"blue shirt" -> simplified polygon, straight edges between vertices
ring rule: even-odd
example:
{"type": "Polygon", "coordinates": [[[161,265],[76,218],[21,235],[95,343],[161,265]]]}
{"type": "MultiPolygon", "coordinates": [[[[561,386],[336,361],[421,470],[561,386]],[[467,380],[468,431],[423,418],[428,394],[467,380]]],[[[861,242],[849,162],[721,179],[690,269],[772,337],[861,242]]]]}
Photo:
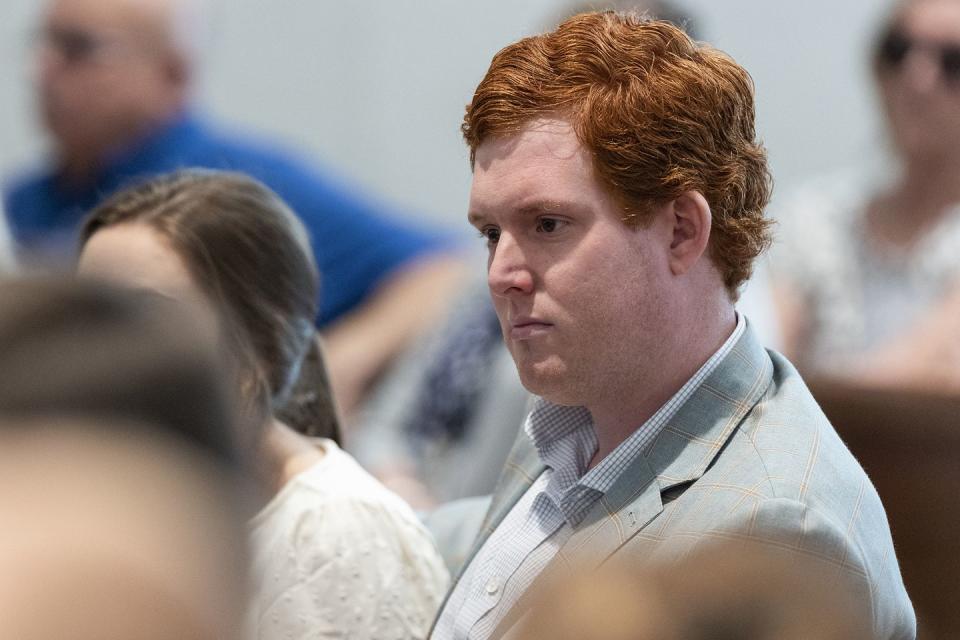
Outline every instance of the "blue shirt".
{"type": "Polygon", "coordinates": [[[94,184],[80,190],[66,189],[56,170],[19,180],[5,194],[5,205],[13,237],[22,249],[37,256],[58,257],[60,262],[75,256],[78,228],[86,213],[115,191],[133,181],[179,169],[194,167],[239,171],[256,178],[277,192],[302,219],[309,233],[322,280],[317,325],[322,327],[359,304],[382,280],[400,266],[420,256],[446,248],[449,242],[439,234],[432,234],[400,221],[397,216],[383,215],[384,208],[366,200],[291,155],[265,143],[218,132],[194,114],[187,113],[111,160],[94,184]]]}

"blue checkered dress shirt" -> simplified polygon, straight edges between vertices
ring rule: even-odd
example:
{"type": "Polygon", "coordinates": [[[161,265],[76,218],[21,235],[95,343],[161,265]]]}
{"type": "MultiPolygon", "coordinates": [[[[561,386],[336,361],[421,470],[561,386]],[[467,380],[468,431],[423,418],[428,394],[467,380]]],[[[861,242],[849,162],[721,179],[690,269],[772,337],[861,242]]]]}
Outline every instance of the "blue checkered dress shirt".
{"type": "Polygon", "coordinates": [[[716,353],[646,422],[592,469],[586,471],[599,446],[589,411],[582,407],[562,407],[538,398],[524,426],[546,468],[487,540],[465,571],[447,602],[431,637],[435,640],[487,640],[502,619],[553,558],[581,522],[593,503],[605,494],[632,461],[647,451],[662,428],[731,350],[745,329],[745,319],[738,313],[736,329],[716,353]]]}

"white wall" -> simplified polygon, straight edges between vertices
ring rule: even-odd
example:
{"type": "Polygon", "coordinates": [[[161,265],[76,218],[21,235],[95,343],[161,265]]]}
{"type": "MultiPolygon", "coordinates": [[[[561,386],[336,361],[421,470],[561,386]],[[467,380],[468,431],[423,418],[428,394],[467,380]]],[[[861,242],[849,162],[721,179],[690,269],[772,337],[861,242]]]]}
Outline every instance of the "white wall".
{"type": "MultiPolygon", "coordinates": [[[[502,45],[540,29],[545,19],[554,17],[562,3],[555,0],[380,0],[364,2],[321,0],[221,0],[199,102],[225,120],[272,134],[319,157],[355,181],[435,221],[461,227],[470,176],[458,129],[464,106],[492,56],[502,45]]],[[[752,73],[757,85],[759,130],[768,147],[779,192],[806,175],[859,161],[879,148],[864,54],[882,1],[863,0],[787,2],[783,0],[681,0],[680,4],[697,16],[702,36],[729,52],[752,73]]],[[[0,15],[0,101],[4,106],[0,127],[0,174],[5,175],[39,157],[42,145],[31,119],[27,72],[27,38],[41,3],[37,0],[4,0],[0,15]]]]}

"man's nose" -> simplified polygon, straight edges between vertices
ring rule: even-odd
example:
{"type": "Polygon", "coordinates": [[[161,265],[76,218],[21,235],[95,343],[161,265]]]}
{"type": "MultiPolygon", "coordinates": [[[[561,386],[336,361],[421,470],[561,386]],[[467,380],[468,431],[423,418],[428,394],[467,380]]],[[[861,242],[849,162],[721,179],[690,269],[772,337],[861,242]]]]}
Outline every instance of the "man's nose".
{"type": "Polygon", "coordinates": [[[490,256],[488,267],[488,284],[492,294],[496,296],[508,296],[528,294],[532,292],[534,284],[534,279],[522,247],[508,234],[502,232],[499,239],[490,256]]]}

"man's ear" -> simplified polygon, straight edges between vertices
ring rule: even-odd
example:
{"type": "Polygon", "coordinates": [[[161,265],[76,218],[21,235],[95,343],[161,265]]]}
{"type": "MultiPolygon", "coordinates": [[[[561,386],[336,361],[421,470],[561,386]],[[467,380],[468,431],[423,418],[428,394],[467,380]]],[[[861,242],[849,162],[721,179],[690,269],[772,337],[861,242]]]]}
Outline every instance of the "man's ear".
{"type": "Polygon", "coordinates": [[[674,275],[684,274],[692,268],[707,249],[711,231],[712,214],[709,204],[699,191],[687,191],[671,202],[669,206],[673,229],[673,235],[669,255],[670,268],[674,275]]]}

